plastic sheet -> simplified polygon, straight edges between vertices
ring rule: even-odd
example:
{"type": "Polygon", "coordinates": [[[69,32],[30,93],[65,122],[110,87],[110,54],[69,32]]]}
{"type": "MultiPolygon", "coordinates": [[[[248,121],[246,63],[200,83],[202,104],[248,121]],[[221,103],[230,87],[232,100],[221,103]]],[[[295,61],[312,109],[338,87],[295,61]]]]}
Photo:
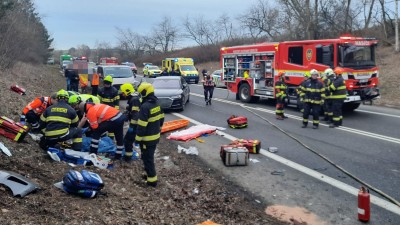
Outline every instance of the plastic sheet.
{"type": "Polygon", "coordinates": [[[217,130],[225,130],[225,128],[213,126],[205,124],[201,124],[203,125],[197,125],[181,131],[177,131],[172,133],[168,136],[168,139],[183,141],[189,141],[196,138],[201,136],[205,134],[207,134],[215,132],[217,130]]]}

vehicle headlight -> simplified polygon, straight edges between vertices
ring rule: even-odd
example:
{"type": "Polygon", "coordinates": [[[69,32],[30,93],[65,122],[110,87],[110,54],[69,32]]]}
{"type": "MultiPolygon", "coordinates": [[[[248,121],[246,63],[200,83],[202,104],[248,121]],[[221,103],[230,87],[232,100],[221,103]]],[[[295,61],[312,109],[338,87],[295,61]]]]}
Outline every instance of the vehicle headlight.
{"type": "Polygon", "coordinates": [[[175,95],[170,97],[172,99],[179,99],[183,96],[179,95],[175,95]]]}

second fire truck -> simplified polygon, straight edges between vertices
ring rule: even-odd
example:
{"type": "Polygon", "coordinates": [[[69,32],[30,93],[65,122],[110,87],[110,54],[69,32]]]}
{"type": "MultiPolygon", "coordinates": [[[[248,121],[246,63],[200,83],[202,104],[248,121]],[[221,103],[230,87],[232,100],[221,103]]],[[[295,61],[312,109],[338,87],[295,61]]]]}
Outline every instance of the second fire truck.
{"type": "Polygon", "coordinates": [[[252,102],[257,101],[260,97],[267,98],[275,98],[274,85],[276,81],[275,76],[281,71],[286,72],[285,81],[288,86],[288,104],[299,104],[299,98],[296,93],[296,90],[304,79],[305,72],[315,69],[321,73],[328,68],[332,68],[341,67],[346,72],[342,75],[346,83],[347,91],[347,96],[344,107],[349,110],[354,110],[364,101],[371,101],[375,99],[379,96],[378,81],[379,76],[378,69],[375,62],[375,51],[377,43],[375,39],[346,36],[335,39],[292,41],[268,43],[221,48],[220,57],[220,61],[223,75],[221,76],[228,89],[236,94],[236,98],[244,102],[252,102]]]}

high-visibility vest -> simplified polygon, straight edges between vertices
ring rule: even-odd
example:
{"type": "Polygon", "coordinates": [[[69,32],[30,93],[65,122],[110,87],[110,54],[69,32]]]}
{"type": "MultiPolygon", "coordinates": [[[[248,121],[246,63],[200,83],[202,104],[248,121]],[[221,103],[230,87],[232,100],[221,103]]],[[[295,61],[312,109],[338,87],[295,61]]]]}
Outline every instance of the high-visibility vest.
{"type": "Polygon", "coordinates": [[[81,88],[82,87],[86,87],[88,84],[88,74],[79,74],[79,79],[81,88]]]}
{"type": "Polygon", "coordinates": [[[91,85],[94,86],[98,86],[99,84],[99,75],[97,73],[93,73],[92,80],[92,81],[91,85]]]}

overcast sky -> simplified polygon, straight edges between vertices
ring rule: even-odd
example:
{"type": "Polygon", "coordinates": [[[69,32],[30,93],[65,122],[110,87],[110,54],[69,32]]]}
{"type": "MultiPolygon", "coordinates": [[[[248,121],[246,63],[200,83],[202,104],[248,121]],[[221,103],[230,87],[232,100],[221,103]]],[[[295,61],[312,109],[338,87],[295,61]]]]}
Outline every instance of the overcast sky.
{"type": "Polygon", "coordinates": [[[116,38],[116,27],[125,29],[129,28],[133,31],[143,34],[148,34],[154,25],[161,21],[163,16],[171,16],[173,22],[179,25],[186,16],[194,18],[201,15],[208,19],[215,19],[224,13],[228,13],[233,19],[239,14],[243,13],[257,0],[34,0],[37,10],[50,34],[54,39],[53,46],[57,49],[68,49],[72,47],[76,47],[81,44],[85,44],[92,48],[97,41],[101,42],[105,41],[115,45],[117,41],[116,38]]]}

